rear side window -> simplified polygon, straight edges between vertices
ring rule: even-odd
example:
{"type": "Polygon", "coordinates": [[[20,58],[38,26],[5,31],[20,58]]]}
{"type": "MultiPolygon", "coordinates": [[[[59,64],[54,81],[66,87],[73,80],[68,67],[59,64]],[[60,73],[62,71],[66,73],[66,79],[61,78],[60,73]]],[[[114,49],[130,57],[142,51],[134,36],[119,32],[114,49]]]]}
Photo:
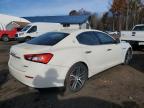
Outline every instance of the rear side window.
{"type": "Polygon", "coordinates": [[[115,40],[111,37],[108,35],[104,33],[98,32],[94,32],[95,34],[99,39],[102,45],[103,44],[114,44],[115,42],[115,40]]]}
{"type": "Polygon", "coordinates": [[[132,30],[135,31],[144,31],[144,26],[137,26],[132,30]]]}
{"type": "Polygon", "coordinates": [[[83,32],[85,33],[81,33],[81,34],[77,36],[77,40],[78,40],[80,44],[89,45],[98,45],[99,44],[99,40],[98,39],[93,33],[94,32],[83,32]]]}
{"type": "Polygon", "coordinates": [[[68,33],[54,32],[51,32],[44,34],[27,42],[25,42],[29,44],[40,45],[47,45],[52,46],[56,44],[62,40],[67,36],[70,35],[68,33]]]}

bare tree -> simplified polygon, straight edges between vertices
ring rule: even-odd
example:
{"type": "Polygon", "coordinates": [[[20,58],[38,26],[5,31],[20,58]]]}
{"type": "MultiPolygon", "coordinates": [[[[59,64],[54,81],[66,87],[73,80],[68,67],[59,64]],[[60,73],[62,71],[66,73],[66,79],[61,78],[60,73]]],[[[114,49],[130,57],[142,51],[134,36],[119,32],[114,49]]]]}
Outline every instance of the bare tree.
{"type": "Polygon", "coordinates": [[[69,12],[70,17],[71,16],[75,16],[80,15],[79,12],[75,11],[77,10],[73,10],[69,12]]]}
{"type": "Polygon", "coordinates": [[[96,13],[93,13],[86,10],[82,8],[81,9],[77,11],[78,10],[74,10],[70,11],[69,15],[73,16],[80,15],[88,15],[89,16],[89,20],[88,18],[91,28],[96,29],[97,25],[96,20],[97,20],[96,15],[96,13]]]}

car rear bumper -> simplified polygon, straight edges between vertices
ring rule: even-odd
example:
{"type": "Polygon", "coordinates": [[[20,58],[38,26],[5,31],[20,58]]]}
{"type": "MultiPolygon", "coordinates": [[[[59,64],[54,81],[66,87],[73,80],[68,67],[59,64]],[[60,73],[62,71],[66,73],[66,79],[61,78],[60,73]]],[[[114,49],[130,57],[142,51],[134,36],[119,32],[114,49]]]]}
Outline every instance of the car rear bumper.
{"type": "Polygon", "coordinates": [[[37,88],[43,88],[56,87],[60,87],[64,86],[64,83],[65,79],[68,69],[68,68],[61,67],[57,66],[53,67],[49,67],[49,69],[47,69],[47,72],[44,72],[40,71],[39,73],[35,72],[38,74],[30,74],[31,72],[30,73],[21,71],[14,68],[13,66],[9,65],[9,70],[12,76],[16,78],[17,80],[26,85],[30,87],[37,88]],[[57,71],[58,70],[60,71],[57,71]]]}
{"type": "Polygon", "coordinates": [[[33,83],[33,79],[30,79],[29,77],[29,79],[24,76],[26,75],[22,72],[17,70],[10,66],[9,65],[9,70],[10,74],[14,77],[19,81],[28,86],[33,87],[34,87],[33,83]]]}

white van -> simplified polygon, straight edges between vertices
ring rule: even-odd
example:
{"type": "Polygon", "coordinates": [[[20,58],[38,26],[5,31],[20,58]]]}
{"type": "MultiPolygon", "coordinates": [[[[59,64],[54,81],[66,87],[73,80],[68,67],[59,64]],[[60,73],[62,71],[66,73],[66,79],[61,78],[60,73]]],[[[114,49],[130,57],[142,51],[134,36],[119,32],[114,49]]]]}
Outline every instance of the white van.
{"type": "Polygon", "coordinates": [[[29,24],[22,29],[21,31],[16,34],[16,40],[20,41],[19,42],[23,41],[27,41],[31,39],[32,38],[39,36],[47,32],[55,31],[56,30],[62,29],[63,27],[61,24],[57,23],[49,23],[35,22],[37,23],[33,23],[29,24]]]}

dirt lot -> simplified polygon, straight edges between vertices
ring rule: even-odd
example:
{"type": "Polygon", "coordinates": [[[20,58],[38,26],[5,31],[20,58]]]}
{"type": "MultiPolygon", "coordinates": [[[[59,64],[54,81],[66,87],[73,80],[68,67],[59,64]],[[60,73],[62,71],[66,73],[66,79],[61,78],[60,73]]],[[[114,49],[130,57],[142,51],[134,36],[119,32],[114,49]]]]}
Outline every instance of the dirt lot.
{"type": "Polygon", "coordinates": [[[64,95],[55,88],[47,89],[45,90],[46,92],[39,93],[38,91],[29,88],[20,83],[12,77],[9,73],[7,65],[9,49],[11,45],[15,44],[15,42],[5,43],[0,42],[0,108],[144,108],[144,51],[136,51],[134,52],[134,56],[130,66],[119,65],[115,67],[105,71],[89,79],[83,89],[79,92],[74,94],[64,95]]]}

